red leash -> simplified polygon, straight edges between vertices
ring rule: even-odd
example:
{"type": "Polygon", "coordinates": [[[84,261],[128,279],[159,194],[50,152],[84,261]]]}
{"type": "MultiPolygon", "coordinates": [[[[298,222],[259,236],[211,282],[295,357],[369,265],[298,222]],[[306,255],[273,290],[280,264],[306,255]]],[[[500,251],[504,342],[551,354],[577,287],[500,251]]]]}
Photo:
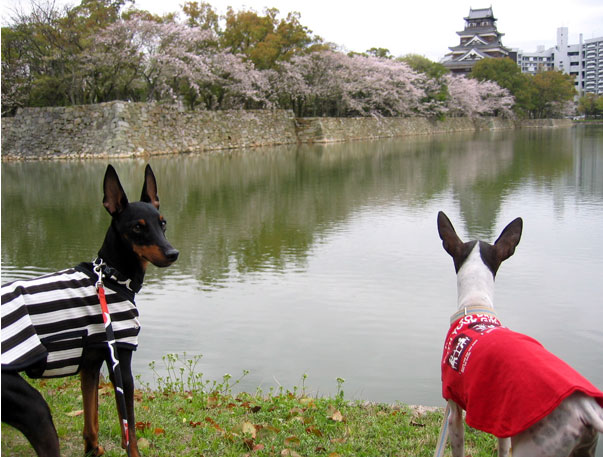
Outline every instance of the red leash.
{"type": "Polygon", "coordinates": [[[130,444],[126,402],[123,387],[123,383],[117,351],[115,338],[112,326],[110,313],[108,309],[105,293],[102,281],[102,267],[105,263],[100,259],[98,259],[99,263],[94,262],[94,270],[98,277],[96,284],[96,288],[102,312],[108,347],[113,367],[109,367],[114,374],[115,390],[118,406],[122,419],[121,424],[123,436],[125,437],[127,455],[130,456],[130,444]]]}

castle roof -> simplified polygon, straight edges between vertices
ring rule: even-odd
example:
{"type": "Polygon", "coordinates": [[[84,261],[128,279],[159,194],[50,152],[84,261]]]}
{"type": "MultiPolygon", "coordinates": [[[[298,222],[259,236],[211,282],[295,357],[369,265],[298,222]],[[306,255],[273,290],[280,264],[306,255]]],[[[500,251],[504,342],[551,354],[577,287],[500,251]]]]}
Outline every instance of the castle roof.
{"type": "Polygon", "coordinates": [[[468,16],[463,19],[468,20],[472,20],[479,19],[490,18],[496,21],[497,19],[493,17],[493,12],[492,7],[488,7],[490,8],[478,9],[474,9],[470,8],[469,16],[468,16]]]}

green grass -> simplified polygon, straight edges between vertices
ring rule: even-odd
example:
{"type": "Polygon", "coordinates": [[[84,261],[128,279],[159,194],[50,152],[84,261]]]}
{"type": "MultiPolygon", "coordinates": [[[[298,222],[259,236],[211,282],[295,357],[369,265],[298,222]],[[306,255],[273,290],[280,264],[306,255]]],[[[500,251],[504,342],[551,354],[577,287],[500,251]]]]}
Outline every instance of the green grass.
{"type": "MultiPolygon", "coordinates": [[[[432,456],[442,420],[442,410],[418,413],[416,409],[403,405],[372,404],[345,400],[342,378],[337,380],[338,393],[331,397],[314,398],[305,393],[306,375],[302,377],[301,386],[291,390],[273,389],[269,392],[233,393],[233,388],[239,382],[227,375],[220,381],[207,381],[195,370],[200,357],[170,356],[163,359],[168,374],[162,377],[156,374],[156,388],[151,389],[146,385],[135,393],[137,432],[141,452],[145,457],[162,456],[192,457],[231,456],[313,456],[326,457],[349,456],[432,456]]],[[[61,456],[83,456],[81,397],[78,378],[63,378],[56,380],[36,380],[31,383],[40,390],[50,405],[61,444],[61,456]]],[[[104,382],[99,389],[99,409],[100,441],[109,457],[126,455],[120,447],[120,435],[112,387],[104,382]]],[[[21,457],[34,456],[33,451],[20,433],[3,423],[1,452],[4,457],[21,457]]],[[[474,457],[495,455],[496,443],[494,437],[466,428],[466,454],[474,457]]]]}

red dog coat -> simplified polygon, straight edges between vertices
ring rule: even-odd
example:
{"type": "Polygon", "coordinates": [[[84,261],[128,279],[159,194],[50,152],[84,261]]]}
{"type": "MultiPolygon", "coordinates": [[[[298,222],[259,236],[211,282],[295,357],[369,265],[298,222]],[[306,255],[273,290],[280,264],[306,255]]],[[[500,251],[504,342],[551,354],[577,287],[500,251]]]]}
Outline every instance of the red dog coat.
{"type": "Polygon", "coordinates": [[[536,340],[502,326],[496,317],[486,314],[474,314],[462,318],[453,323],[446,338],[441,365],[442,369],[443,397],[454,401],[466,411],[466,422],[470,426],[502,438],[513,436],[533,425],[553,411],[564,399],[576,391],[580,391],[594,398],[603,408],[603,393],[567,364],[549,352],[536,340]]]}

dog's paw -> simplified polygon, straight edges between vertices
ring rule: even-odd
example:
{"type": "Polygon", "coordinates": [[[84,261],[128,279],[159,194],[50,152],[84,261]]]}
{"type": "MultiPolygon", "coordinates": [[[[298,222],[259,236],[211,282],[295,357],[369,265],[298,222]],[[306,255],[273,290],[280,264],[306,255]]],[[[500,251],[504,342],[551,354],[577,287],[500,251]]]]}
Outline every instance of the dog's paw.
{"type": "Polygon", "coordinates": [[[98,457],[104,455],[105,452],[103,447],[99,445],[93,449],[86,450],[85,453],[85,457],[98,457]]]}

